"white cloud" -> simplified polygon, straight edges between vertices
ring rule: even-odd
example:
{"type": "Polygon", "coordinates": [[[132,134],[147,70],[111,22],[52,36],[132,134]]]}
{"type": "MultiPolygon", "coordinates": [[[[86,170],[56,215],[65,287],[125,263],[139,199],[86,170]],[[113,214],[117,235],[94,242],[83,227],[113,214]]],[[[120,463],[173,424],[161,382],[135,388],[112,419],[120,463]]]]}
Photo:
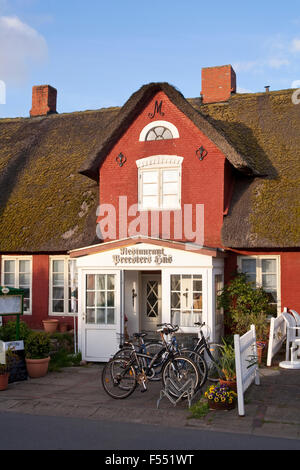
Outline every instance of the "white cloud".
{"type": "Polygon", "coordinates": [[[267,63],[269,66],[269,67],[278,69],[279,68],[283,66],[286,66],[290,64],[290,62],[288,59],[282,58],[270,58],[267,62],[267,63]]]}
{"type": "Polygon", "coordinates": [[[38,63],[44,61],[47,56],[47,45],[44,37],[31,27],[15,16],[0,16],[0,42],[1,46],[0,53],[0,78],[6,82],[20,85],[25,82],[32,63],[36,62],[38,63]]]}
{"type": "Polygon", "coordinates": [[[253,93],[253,91],[251,90],[240,87],[237,87],[237,93],[242,93],[240,94],[245,93],[253,93]]]}
{"type": "Polygon", "coordinates": [[[292,43],[291,48],[293,52],[300,52],[300,39],[298,38],[294,38],[292,41],[292,43]]]}

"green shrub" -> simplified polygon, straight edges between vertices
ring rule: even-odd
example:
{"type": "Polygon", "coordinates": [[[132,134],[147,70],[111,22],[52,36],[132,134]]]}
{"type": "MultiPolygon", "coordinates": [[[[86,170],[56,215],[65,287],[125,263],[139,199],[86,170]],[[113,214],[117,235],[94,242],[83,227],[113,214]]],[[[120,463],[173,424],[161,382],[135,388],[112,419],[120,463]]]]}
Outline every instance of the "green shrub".
{"type": "Polygon", "coordinates": [[[25,354],[26,358],[33,359],[39,359],[48,357],[50,352],[50,338],[48,334],[44,332],[38,332],[32,331],[27,337],[24,343],[25,350],[25,354]]]}
{"type": "MultiPolygon", "coordinates": [[[[14,341],[16,340],[16,321],[12,320],[10,321],[9,321],[4,325],[0,328],[0,339],[5,342],[14,341]]],[[[20,323],[19,334],[19,339],[25,341],[28,336],[32,331],[29,327],[25,322],[21,321],[20,323]]]]}
{"type": "Polygon", "coordinates": [[[71,354],[65,349],[61,349],[51,355],[51,358],[49,366],[49,371],[59,371],[62,369],[60,368],[76,366],[80,365],[80,362],[82,358],[81,352],[80,352],[76,354],[71,354]]]}

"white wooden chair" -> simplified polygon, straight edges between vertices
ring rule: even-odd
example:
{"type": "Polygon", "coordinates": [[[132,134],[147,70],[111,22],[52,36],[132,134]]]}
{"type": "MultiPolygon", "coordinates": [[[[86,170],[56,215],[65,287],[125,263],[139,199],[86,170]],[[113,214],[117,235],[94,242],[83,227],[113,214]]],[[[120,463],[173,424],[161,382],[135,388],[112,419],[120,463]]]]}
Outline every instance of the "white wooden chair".
{"type": "MultiPolygon", "coordinates": [[[[290,309],[289,311],[293,316],[296,322],[296,326],[299,327],[300,327],[300,315],[297,311],[290,309]]],[[[300,338],[300,329],[299,330],[298,329],[296,333],[300,338]]]]}
{"type": "Polygon", "coordinates": [[[284,368],[291,369],[300,369],[300,361],[297,357],[297,351],[300,345],[300,336],[297,336],[297,334],[300,330],[300,324],[298,327],[294,317],[291,313],[283,312],[283,317],[286,323],[286,360],[279,363],[279,366],[284,368]],[[290,360],[288,359],[290,354],[290,360]]]}

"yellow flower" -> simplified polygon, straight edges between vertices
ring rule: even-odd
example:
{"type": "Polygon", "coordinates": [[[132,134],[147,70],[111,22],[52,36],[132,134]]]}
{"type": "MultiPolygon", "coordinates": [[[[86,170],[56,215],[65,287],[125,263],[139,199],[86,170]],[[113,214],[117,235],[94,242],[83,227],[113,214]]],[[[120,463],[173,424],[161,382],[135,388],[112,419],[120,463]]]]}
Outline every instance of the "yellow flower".
{"type": "Polygon", "coordinates": [[[215,402],[219,402],[219,398],[216,397],[214,400],[215,402]]]}

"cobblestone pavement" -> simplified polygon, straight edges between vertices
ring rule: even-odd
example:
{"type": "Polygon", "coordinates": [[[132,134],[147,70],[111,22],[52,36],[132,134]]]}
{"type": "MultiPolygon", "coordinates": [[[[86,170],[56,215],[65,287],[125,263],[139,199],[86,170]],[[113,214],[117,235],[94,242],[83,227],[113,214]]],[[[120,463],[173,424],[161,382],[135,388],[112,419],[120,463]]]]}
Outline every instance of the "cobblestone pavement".
{"type": "MultiPolygon", "coordinates": [[[[100,419],[160,425],[175,427],[192,427],[211,430],[289,438],[300,439],[300,370],[292,370],[280,369],[276,364],[272,367],[261,366],[260,371],[261,385],[251,385],[245,395],[245,417],[239,417],[237,408],[230,411],[209,411],[202,419],[191,419],[187,401],[180,402],[176,407],[171,404],[167,398],[163,398],[157,409],[157,402],[162,387],[161,382],[150,382],[147,393],[141,393],[139,388],[129,397],[124,400],[115,400],[109,397],[103,390],[100,378],[103,365],[99,364],[90,364],[80,367],[65,368],[60,372],[50,372],[43,378],[27,380],[10,384],[7,390],[0,392],[0,411],[23,413],[38,415],[58,416],[87,418],[95,420],[100,419]]],[[[193,398],[193,404],[200,398],[199,394],[193,398]]]]}

